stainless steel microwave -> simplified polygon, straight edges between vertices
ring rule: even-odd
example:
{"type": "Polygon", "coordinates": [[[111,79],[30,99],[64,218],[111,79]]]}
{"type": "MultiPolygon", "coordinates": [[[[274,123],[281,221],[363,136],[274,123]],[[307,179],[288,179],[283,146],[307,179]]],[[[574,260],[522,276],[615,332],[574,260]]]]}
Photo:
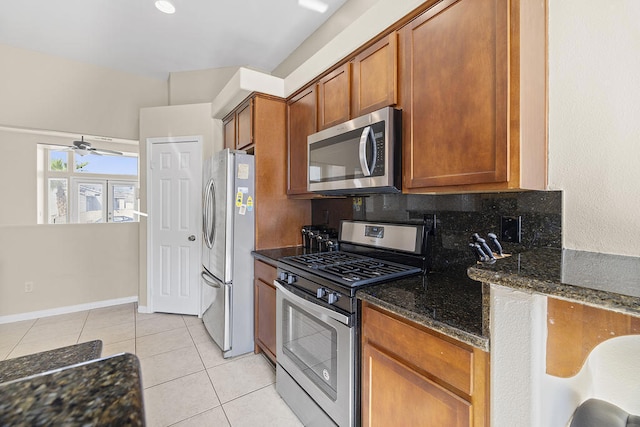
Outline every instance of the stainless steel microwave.
{"type": "Polygon", "coordinates": [[[342,195],[376,193],[396,193],[401,191],[401,111],[389,106],[376,111],[310,135],[307,140],[308,168],[308,191],[318,193],[332,195],[342,195]]]}

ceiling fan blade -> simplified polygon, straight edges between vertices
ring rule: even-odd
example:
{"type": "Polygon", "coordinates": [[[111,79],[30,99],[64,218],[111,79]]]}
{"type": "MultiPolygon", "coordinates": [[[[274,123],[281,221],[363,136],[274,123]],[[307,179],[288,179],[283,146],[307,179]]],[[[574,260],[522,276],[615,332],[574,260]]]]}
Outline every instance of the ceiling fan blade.
{"type": "Polygon", "coordinates": [[[113,150],[103,149],[92,148],[91,151],[92,152],[95,154],[99,154],[118,155],[123,155],[123,153],[118,151],[113,150]]]}

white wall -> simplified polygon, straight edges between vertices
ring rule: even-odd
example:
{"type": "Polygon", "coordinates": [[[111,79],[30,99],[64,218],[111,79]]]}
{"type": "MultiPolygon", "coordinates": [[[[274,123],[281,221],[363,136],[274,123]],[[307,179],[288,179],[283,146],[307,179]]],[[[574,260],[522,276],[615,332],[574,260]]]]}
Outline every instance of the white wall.
{"type": "MultiPolygon", "coordinates": [[[[36,159],[38,143],[69,145],[74,138],[70,135],[53,135],[0,128],[0,150],[3,154],[3,165],[0,169],[0,179],[2,191],[2,202],[0,212],[0,318],[39,311],[53,310],[61,307],[136,297],[138,280],[138,224],[91,224],[37,225],[37,176],[36,159]],[[25,293],[25,282],[34,282],[34,290],[30,293],[25,293]]],[[[138,145],[95,143],[92,145],[132,152],[138,152],[138,145]]]]}
{"type": "Polygon", "coordinates": [[[169,105],[175,105],[193,104],[204,103],[210,103],[234,75],[238,71],[239,67],[222,67],[224,68],[209,69],[170,73],[169,82],[169,105]]]}
{"type": "Polygon", "coordinates": [[[137,294],[138,272],[138,223],[120,224],[88,224],[0,226],[0,305],[0,319],[21,314],[28,318],[30,313],[124,298],[134,298],[137,294]],[[25,282],[33,282],[33,292],[25,293],[25,282]]]}
{"type": "Polygon", "coordinates": [[[640,188],[640,80],[640,3],[636,0],[549,0],[549,188],[563,190],[563,244],[566,248],[634,256],[640,256],[640,188]]]}
{"type": "MultiPolygon", "coordinates": [[[[0,321],[31,313],[55,311],[64,307],[92,305],[137,297],[139,272],[138,263],[138,223],[115,224],[37,225],[36,180],[36,145],[40,142],[68,145],[81,135],[90,135],[138,140],[138,114],[140,107],[166,105],[168,97],[167,82],[128,74],[0,44],[0,127],[0,147],[3,163],[0,173],[0,186],[3,195],[0,212],[0,321]],[[45,136],[36,133],[16,132],[15,127],[69,133],[63,136],[45,136]],[[33,293],[24,293],[26,281],[34,282],[33,293]]],[[[92,142],[93,146],[137,152],[137,145],[120,146],[108,143],[92,142]]]]}
{"type": "Polygon", "coordinates": [[[4,45],[0,44],[0,55],[2,65],[0,69],[0,125],[33,129],[42,129],[138,140],[138,110],[142,107],[168,105],[167,81],[138,76],[4,45]]]}
{"type": "Polygon", "coordinates": [[[540,389],[544,368],[546,329],[546,297],[523,292],[492,284],[490,305],[491,367],[490,372],[491,426],[553,427],[540,422],[545,417],[541,412],[541,402],[543,398],[540,389]]]}

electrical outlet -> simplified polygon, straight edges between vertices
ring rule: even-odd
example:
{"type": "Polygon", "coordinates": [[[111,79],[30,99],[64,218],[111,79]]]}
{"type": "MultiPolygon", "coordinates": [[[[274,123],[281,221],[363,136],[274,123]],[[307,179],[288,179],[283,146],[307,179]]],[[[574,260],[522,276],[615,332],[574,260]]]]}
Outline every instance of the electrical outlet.
{"type": "Polygon", "coordinates": [[[516,217],[501,217],[501,240],[505,242],[521,243],[521,224],[522,220],[520,215],[516,217]]]}
{"type": "Polygon", "coordinates": [[[28,282],[25,282],[25,293],[29,293],[33,292],[34,283],[30,281],[26,281],[28,282]]]}

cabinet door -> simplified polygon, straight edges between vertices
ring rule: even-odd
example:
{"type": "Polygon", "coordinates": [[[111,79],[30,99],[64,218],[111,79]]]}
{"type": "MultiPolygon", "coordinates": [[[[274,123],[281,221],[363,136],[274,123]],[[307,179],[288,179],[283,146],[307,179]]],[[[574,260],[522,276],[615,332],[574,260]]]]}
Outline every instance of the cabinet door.
{"type": "Polygon", "coordinates": [[[401,29],[402,106],[404,110],[403,173],[404,186],[408,189],[457,185],[506,182],[508,169],[507,64],[507,0],[444,0],[401,29]]]}
{"type": "Polygon", "coordinates": [[[288,115],[288,189],[287,194],[307,194],[307,137],[311,134],[316,132],[317,116],[317,107],[316,86],[312,84],[309,88],[290,100],[287,107],[288,115]]]}
{"type": "Polygon", "coordinates": [[[346,63],[318,81],[318,129],[321,130],[341,123],[350,119],[350,73],[351,63],[346,63]]]}
{"type": "Polygon", "coordinates": [[[256,344],[274,363],[276,360],[276,289],[272,284],[276,277],[276,268],[259,261],[255,261],[254,297],[255,311],[255,320],[254,331],[256,344]]]}
{"type": "Polygon", "coordinates": [[[249,148],[254,143],[253,136],[253,99],[250,99],[236,111],[237,129],[237,142],[236,146],[238,150],[249,148]]]}
{"type": "Polygon", "coordinates": [[[233,150],[236,146],[236,125],[235,114],[233,114],[223,120],[224,140],[224,148],[229,148],[233,150]]]}
{"type": "Polygon", "coordinates": [[[398,65],[397,42],[397,33],[393,32],[387,37],[379,41],[355,57],[352,63],[352,93],[351,97],[352,107],[352,117],[356,117],[397,103],[397,73],[398,65]]]}
{"type": "Polygon", "coordinates": [[[439,427],[443,426],[454,427],[470,426],[472,409],[470,403],[432,382],[399,361],[381,351],[372,345],[365,343],[363,350],[362,426],[387,426],[398,425],[399,419],[403,425],[412,426],[439,427]]]}

